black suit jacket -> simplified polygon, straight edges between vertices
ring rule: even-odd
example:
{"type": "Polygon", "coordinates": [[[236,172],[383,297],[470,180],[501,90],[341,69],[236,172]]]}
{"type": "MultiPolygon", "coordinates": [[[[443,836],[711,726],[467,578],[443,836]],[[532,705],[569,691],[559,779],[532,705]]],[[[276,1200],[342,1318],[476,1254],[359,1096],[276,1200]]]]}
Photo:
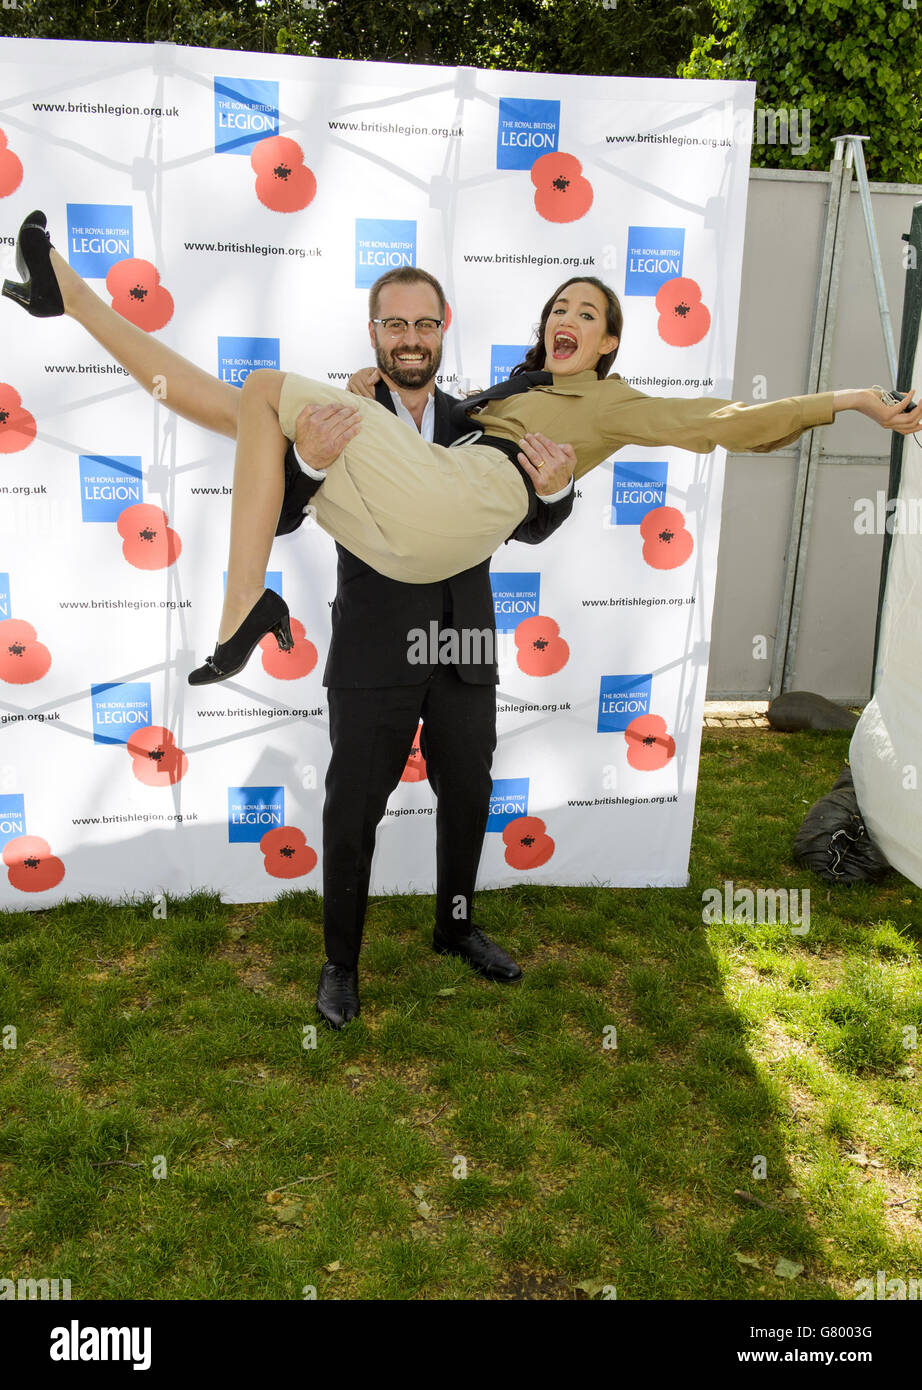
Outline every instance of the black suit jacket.
{"type": "MultiPolygon", "coordinates": [[[[419,627],[428,635],[432,620],[441,626],[495,631],[494,604],[487,560],[442,582],[427,584],[404,583],[385,577],[337,543],[338,561],[337,589],[332,608],[332,637],[322,683],[328,687],[377,688],[421,683],[432,672],[432,665],[414,665],[407,661],[409,631],[419,627]]],[[[529,481],[529,512],[509,539],[536,544],[554,532],[572,511],[574,491],[560,501],[548,504],[539,501],[529,481]]],[[[287,452],[285,495],[276,534],[287,534],[303,522],[303,510],[322,483],[307,477],[287,452]]],[[[447,446],[473,428],[454,398],[435,388],[434,442],[447,446]]],[[[497,684],[497,663],[491,661],[456,663],[459,678],[473,684],[497,684]]],[[[394,412],[389,388],[380,380],[374,392],[379,403],[394,412]]],[[[535,374],[528,374],[529,379],[512,389],[528,389],[535,374]]]]}

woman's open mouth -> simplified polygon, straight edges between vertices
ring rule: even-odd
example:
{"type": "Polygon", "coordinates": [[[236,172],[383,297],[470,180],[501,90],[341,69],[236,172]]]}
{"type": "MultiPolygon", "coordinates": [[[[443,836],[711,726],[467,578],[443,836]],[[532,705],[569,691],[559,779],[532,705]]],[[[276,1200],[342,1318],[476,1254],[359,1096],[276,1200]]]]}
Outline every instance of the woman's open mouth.
{"type": "Polygon", "coordinates": [[[573,356],[577,350],[578,345],[574,335],[562,331],[554,334],[552,356],[556,360],[564,360],[573,356]]]}

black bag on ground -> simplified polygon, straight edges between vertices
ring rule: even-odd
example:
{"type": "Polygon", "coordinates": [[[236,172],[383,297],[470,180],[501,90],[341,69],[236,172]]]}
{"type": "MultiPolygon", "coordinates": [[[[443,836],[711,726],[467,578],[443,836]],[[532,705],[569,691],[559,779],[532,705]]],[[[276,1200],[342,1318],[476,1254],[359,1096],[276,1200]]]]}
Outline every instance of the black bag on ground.
{"type": "Polygon", "coordinates": [[[820,799],[810,808],[794,840],[793,853],[796,860],[830,883],[845,884],[880,880],[889,870],[890,866],[869,836],[858,806],[850,768],[846,765],[830,792],[820,799]]]}

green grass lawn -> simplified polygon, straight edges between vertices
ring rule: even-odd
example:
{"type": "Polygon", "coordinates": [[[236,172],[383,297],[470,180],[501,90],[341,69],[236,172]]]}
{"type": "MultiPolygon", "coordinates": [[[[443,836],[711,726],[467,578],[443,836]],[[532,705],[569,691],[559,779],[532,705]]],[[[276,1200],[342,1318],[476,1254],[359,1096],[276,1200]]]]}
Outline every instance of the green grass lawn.
{"type": "Polygon", "coordinates": [[[493,986],[431,950],[432,898],[380,898],[371,904],[360,970],[363,1016],[339,1035],[318,1027],[315,1048],[304,1048],[322,958],[321,903],[314,893],[289,893],[269,905],[225,906],[209,894],[170,902],[162,920],[148,901],[119,906],[88,900],[41,912],[0,914],[0,1026],[16,1026],[18,1047],[0,1049],[0,1275],[71,1279],[73,1299],[301,1299],[310,1285],[322,1299],[576,1299],[612,1296],[622,1299],[852,1299],[858,1278],[922,1278],[922,1106],[912,1028],[922,1031],[919,890],[894,873],[882,886],[831,889],[790,862],[790,842],[809,804],[828,790],[845,760],[849,736],[705,731],[690,884],[686,890],[514,889],[479,896],[478,919],[524,966],[521,986],[493,986]],[[811,888],[811,924],[804,936],[781,924],[703,925],[702,892],[729,879],[739,888],[811,888]]]}

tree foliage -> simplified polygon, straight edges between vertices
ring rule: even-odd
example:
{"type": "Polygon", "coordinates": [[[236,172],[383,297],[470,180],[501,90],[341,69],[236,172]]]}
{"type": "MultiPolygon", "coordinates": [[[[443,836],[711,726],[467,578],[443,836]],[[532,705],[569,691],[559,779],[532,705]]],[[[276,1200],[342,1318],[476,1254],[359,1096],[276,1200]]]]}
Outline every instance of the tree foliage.
{"type": "Polygon", "coordinates": [[[0,0],[0,33],[42,38],[143,42],[170,41],[184,45],[353,59],[564,73],[667,77],[753,79],[757,82],[757,110],[809,112],[810,142],[755,144],[753,164],[827,169],[834,135],[851,132],[869,135],[865,156],[874,178],[922,182],[922,127],[918,102],[922,64],[922,0],[573,0],[406,0],[397,6],[377,0],[151,0],[139,6],[129,0],[23,0],[0,0]]]}
{"type": "Polygon", "coordinates": [[[922,182],[922,132],[919,109],[922,62],[922,0],[878,0],[713,0],[715,33],[698,40],[689,60],[680,66],[679,75],[690,78],[754,79],[757,83],[757,107],[772,110],[807,110],[810,114],[810,149],[798,154],[791,144],[754,144],[752,164],[827,169],[833,150],[831,139],[845,133],[868,135],[864,152],[870,176],[879,180],[922,182]]]}
{"type": "Polygon", "coordinates": [[[151,0],[142,6],[113,0],[107,6],[70,0],[17,0],[16,8],[0,9],[0,33],[41,38],[144,42],[169,41],[186,45],[339,58],[471,66],[516,70],[672,77],[691,49],[695,33],[710,22],[709,0],[679,3],[674,0],[440,0],[410,0],[394,5],[375,0],[220,0],[151,0]]]}

